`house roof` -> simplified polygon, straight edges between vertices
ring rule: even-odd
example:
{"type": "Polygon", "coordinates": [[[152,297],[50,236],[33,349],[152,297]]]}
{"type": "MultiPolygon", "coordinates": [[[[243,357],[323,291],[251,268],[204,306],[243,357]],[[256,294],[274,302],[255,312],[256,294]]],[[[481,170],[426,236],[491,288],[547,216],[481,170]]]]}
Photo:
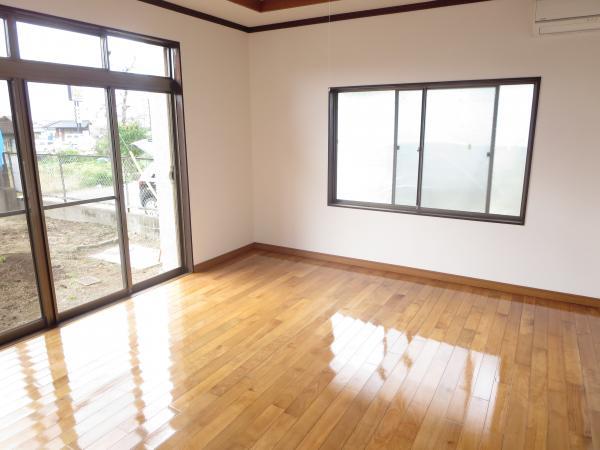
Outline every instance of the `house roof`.
{"type": "Polygon", "coordinates": [[[1,117],[0,118],[0,131],[1,131],[3,135],[14,135],[14,129],[12,121],[9,117],[3,116],[1,117]]]}
{"type": "MultiPolygon", "coordinates": [[[[77,129],[78,125],[76,121],[72,120],[59,120],[61,121],[52,122],[46,125],[45,128],[50,129],[77,129]]],[[[88,128],[91,122],[87,120],[83,120],[80,125],[81,128],[88,128]]]]}

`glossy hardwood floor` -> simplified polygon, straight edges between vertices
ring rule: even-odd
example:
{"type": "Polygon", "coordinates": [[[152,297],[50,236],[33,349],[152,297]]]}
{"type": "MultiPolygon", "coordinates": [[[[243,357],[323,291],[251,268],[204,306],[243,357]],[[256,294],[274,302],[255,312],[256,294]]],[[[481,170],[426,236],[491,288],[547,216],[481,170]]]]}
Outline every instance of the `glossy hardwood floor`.
{"type": "Polygon", "coordinates": [[[205,273],[183,277],[119,304],[0,351],[0,449],[27,448],[228,448],[280,449],[387,448],[579,449],[600,448],[600,310],[527,298],[495,292],[262,253],[256,253],[205,273]]]}

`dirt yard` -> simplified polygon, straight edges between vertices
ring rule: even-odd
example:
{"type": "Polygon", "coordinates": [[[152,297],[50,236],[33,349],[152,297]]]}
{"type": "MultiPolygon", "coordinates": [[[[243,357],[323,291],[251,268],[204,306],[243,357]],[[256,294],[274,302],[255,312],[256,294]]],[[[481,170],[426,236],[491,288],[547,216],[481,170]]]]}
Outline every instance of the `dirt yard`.
{"type": "Polygon", "coordinates": [[[14,216],[7,218],[0,219],[0,332],[27,323],[40,317],[40,312],[37,294],[37,288],[26,222],[24,218],[14,216]]]}
{"type": "MultiPolygon", "coordinates": [[[[46,221],[53,270],[54,284],[59,310],[64,310],[102,297],[123,288],[123,284],[120,265],[97,257],[106,251],[118,254],[118,242],[115,228],[103,225],[54,219],[47,216],[46,221]]],[[[26,222],[23,217],[15,216],[0,219],[0,332],[28,323],[40,317],[40,311],[34,270],[26,222]]],[[[160,273],[160,265],[156,265],[140,269],[133,269],[135,279],[144,279],[160,273]]],[[[155,247],[158,243],[143,240],[132,235],[129,243],[148,248],[155,247]]]]}

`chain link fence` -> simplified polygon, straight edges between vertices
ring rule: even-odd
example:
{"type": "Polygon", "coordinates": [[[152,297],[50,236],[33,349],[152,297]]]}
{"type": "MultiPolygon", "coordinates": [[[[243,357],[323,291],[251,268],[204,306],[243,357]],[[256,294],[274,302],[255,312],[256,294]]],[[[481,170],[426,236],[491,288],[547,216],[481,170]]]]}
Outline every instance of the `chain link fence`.
{"type": "MultiPolygon", "coordinates": [[[[56,197],[65,202],[89,198],[92,190],[96,196],[106,196],[113,195],[113,179],[112,164],[110,158],[91,155],[69,154],[37,154],[37,164],[41,187],[44,197],[56,197]]],[[[141,158],[122,155],[121,160],[123,179],[125,185],[139,180],[144,170],[153,162],[153,158],[141,158]]],[[[8,169],[12,187],[18,192],[22,192],[21,182],[16,153],[3,153],[4,166],[8,169]]]]}

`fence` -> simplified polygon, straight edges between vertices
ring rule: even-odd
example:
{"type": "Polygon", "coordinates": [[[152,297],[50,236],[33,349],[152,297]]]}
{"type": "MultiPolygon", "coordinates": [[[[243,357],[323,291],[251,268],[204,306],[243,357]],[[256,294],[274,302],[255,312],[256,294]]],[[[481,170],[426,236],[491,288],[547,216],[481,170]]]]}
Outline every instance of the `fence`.
{"type": "MultiPolygon", "coordinates": [[[[37,154],[37,165],[43,196],[60,198],[64,202],[111,195],[113,191],[113,176],[111,160],[107,157],[101,157],[92,155],[64,154],[37,154]]],[[[124,185],[139,180],[142,172],[154,161],[150,158],[135,158],[127,156],[121,156],[121,162],[124,185]]],[[[22,192],[21,182],[16,153],[3,153],[4,164],[8,169],[12,186],[17,192],[22,192]]]]}

